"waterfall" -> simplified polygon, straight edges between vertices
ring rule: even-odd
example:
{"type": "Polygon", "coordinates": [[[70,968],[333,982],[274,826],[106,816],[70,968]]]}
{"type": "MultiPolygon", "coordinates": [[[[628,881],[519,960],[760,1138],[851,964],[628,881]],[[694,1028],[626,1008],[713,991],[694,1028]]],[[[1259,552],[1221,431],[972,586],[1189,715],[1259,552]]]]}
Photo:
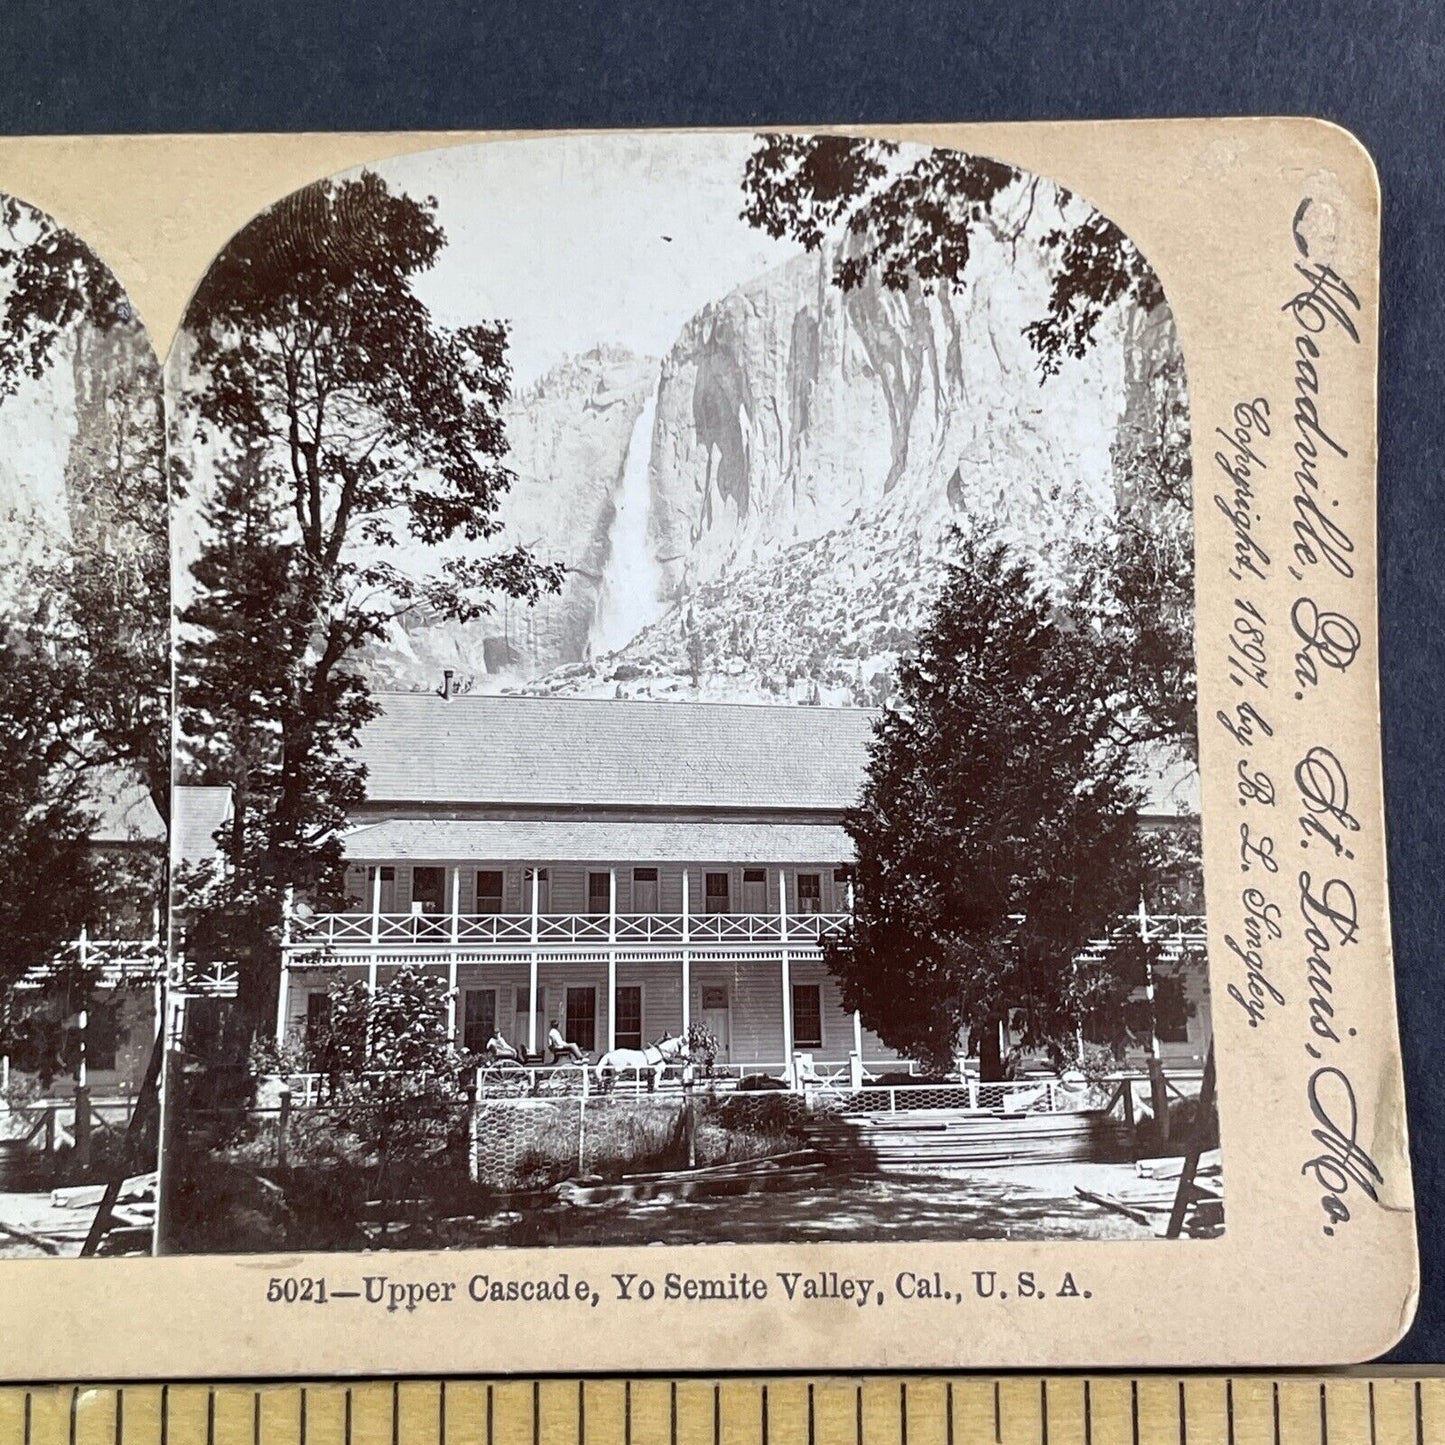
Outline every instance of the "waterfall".
{"type": "Polygon", "coordinates": [[[615,500],[608,557],[592,632],[592,654],[600,655],[621,649],[666,609],[660,597],[661,571],[649,547],[648,530],[651,497],[650,461],[657,396],[656,387],[642,408],[632,431],[615,500]]]}

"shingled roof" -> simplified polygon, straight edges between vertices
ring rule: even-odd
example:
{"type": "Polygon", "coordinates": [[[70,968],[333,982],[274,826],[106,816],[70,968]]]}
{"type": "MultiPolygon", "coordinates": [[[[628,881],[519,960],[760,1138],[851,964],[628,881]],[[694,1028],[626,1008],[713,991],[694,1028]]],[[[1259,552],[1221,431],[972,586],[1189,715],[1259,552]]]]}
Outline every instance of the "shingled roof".
{"type": "Polygon", "coordinates": [[[380,694],[382,713],[362,730],[360,756],[367,769],[367,797],[369,802],[789,809],[841,809],[853,804],[861,784],[875,712],[859,709],[792,706],[480,695],[442,697],[429,693],[380,694]]]}
{"type": "Polygon", "coordinates": [[[455,859],[588,861],[597,862],[658,859],[678,863],[773,863],[785,858],[799,863],[836,864],[851,861],[854,847],[842,827],[834,824],[771,822],[588,821],[565,818],[546,820],[388,820],[355,828],[343,837],[347,857],[354,861],[393,861],[455,859]]]}
{"type": "MultiPolygon", "coordinates": [[[[876,711],[851,708],[468,694],[445,699],[434,693],[378,694],[383,712],[361,731],[360,758],[367,768],[366,799],[373,804],[538,806],[840,811],[858,800],[876,711]]],[[[1145,793],[1143,812],[1155,816],[1198,816],[1198,769],[1188,760],[1161,749],[1142,765],[1136,781],[1145,793]]]]}

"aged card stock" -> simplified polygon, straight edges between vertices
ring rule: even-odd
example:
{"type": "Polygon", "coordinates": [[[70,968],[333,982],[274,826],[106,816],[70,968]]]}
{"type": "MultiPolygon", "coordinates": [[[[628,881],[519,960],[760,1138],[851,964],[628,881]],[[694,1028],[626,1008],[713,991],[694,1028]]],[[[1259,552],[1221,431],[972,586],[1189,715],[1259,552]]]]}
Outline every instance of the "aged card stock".
{"type": "Polygon", "coordinates": [[[330,1372],[1332,1363],[1378,1354],[1409,1324],[1417,1278],[1386,901],[1376,676],[1374,481],[1378,194],[1370,160],[1346,133],[1307,119],[833,131],[121,138],[0,143],[0,497],[5,507],[2,845],[10,851],[0,1232],[11,1299],[4,1357],[15,1376],[330,1372]]]}

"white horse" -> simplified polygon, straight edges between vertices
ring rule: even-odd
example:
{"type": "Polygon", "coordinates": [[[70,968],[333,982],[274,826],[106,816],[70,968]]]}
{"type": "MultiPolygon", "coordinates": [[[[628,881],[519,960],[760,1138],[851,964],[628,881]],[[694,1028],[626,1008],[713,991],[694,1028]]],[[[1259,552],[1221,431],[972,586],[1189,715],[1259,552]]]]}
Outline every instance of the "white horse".
{"type": "Polygon", "coordinates": [[[650,1075],[648,1085],[650,1093],[661,1083],[668,1064],[678,1062],[689,1057],[690,1047],[685,1036],[667,1036],[641,1049],[622,1048],[605,1051],[595,1066],[599,1088],[610,1089],[617,1075],[631,1071],[639,1081],[645,1072],[650,1075]]]}

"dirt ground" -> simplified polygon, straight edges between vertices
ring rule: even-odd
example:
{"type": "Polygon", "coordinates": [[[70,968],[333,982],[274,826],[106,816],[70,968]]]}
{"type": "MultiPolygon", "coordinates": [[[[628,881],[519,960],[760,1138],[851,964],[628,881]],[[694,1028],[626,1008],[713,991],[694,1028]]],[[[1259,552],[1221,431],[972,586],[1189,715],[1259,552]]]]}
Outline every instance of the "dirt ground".
{"type": "Polygon", "coordinates": [[[556,1205],[533,1215],[505,1214],[479,1223],[470,1245],[631,1245],[723,1242],[738,1243],[1000,1239],[1136,1239],[1153,1237],[1148,1229],[1122,1216],[1076,1198],[1074,1186],[1107,1193],[1136,1178],[1132,1164],[1064,1164],[979,1170],[938,1177],[894,1175],[843,1180],[801,1190],[679,1202],[663,1199],[595,1206],[556,1205]]]}
{"type": "Polygon", "coordinates": [[[25,1235],[41,1235],[54,1244],[59,1257],[77,1257],[95,1214],[93,1209],[60,1208],[52,1205],[50,1193],[24,1193],[0,1192],[0,1259],[56,1257],[25,1235]]]}

